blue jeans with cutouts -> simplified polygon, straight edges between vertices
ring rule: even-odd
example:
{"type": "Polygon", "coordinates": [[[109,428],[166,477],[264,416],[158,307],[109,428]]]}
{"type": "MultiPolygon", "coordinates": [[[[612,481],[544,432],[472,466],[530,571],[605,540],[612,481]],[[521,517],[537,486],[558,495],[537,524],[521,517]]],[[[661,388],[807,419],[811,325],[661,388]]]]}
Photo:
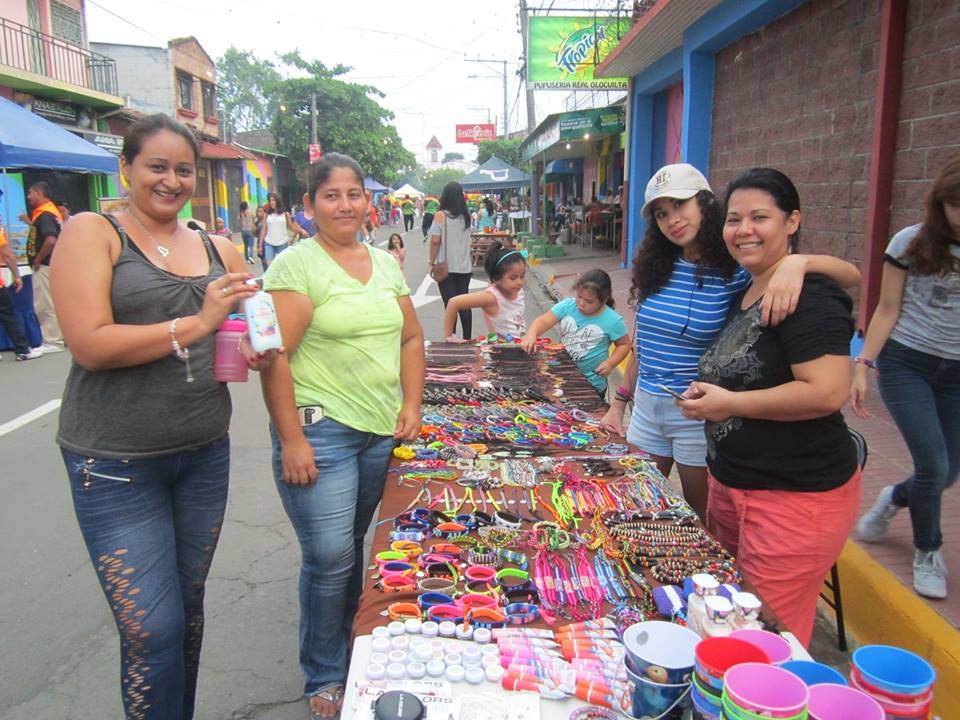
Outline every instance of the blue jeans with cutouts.
{"type": "Polygon", "coordinates": [[[76,516],[95,570],[119,630],[121,645],[121,694],[127,719],[189,720],[193,716],[204,621],[203,604],[205,582],[219,538],[227,500],[229,465],[229,441],[228,437],[203,447],[149,459],[118,460],[90,457],[62,449],[72,491],[76,516]]]}

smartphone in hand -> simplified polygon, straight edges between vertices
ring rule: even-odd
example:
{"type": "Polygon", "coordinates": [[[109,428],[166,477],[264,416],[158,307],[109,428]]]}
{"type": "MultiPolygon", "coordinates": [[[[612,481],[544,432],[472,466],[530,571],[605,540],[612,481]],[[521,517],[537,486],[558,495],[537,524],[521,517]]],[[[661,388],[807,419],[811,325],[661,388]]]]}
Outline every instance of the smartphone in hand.
{"type": "Polygon", "coordinates": [[[656,387],[677,399],[682,400],[687,400],[690,399],[681,394],[666,386],[662,384],[657,384],[656,387]]]}

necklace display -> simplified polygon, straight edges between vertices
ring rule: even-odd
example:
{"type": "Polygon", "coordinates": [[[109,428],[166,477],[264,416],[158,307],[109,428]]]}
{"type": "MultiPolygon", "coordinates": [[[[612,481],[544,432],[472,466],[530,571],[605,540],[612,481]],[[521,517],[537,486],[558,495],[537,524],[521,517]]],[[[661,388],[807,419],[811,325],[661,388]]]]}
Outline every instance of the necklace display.
{"type": "MultiPolygon", "coordinates": [[[[136,215],[128,210],[127,213],[147,236],[153,243],[158,253],[165,259],[170,255],[170,250],[165,246],[160,244],[153,235],[143,224],[137,217],[136,215]]],[[[179,230],[179,223],[177,229],[171,239],[174,238],[179,230]]]]}

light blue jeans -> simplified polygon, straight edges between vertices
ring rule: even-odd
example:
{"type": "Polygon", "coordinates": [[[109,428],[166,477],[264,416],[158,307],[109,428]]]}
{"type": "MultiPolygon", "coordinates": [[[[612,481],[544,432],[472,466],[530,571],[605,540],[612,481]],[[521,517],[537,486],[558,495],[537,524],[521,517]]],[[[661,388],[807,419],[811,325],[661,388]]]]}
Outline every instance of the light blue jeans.
{"type": "Polygon", "coordinates": [[[381,498],[392,451],[396,445],[394,438],[355,430],[328,417],[302,429],[314,450],[319,478],[310,486],[286,484],[282,479],[281,446],[274,426],[270,428],[273,447],[273,472],[280,497],[301,545],[302,558],[299,582],[300,616],[300,661],[305,677],[305,694],[309,696],[345,683],[347,672],[347,646],[363,583],[363,540],[381,498]]]}

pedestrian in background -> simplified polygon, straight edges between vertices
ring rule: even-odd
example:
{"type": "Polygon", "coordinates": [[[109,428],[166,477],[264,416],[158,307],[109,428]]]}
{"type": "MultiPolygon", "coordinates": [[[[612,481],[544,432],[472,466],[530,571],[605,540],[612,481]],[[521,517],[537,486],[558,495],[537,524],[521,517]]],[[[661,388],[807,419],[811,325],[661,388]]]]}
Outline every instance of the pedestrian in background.
{"type": "MultiPolygon", "coordinates": [[[[42,356],[42,352],[31,348],[22,322],[14,306],[8,290],[4,285],[2,274],[0,274],[0,321],[10,341],[13,345],[16,360],[23,361],[35,359],[42,356]]],[[[16,259],[9,246],[4,229],[0,226],[0,263],[5,264],[11,273],[14,292],[19,293],[23,289],[23,284],[16,259]]]]}
{"type": "MultiPolygon", "coordinates": [[[[446,185],[442,191],[438,209],[429,232],[430,242],[428,254],[431,271],[436,264],[444,265],[447,272],[445,277],[437,281],[443,304],[445,308],[452,298],[468,292],[472,271],[471,248],[471,217],[467,207],[462,188],[459,183],[452,181],[446,185]]],[[[470,339],[472,331],[472,309],[466,308],[458,313],[463,339],[470,339]]],[[[456,320],[451,331],[456,332],[456,320]]]]}
{"type": "Polygon", "coordinates": [[[241,201],[239,208],[240,231],[243,240],[245,261],[249,264],[254,264],[253,256],[256,244],[256,240],[254,235],[255,219],[253,214],[250,210],[249,205],[246,201],[241,201]]]}
{"type": "Polygon", "coordinates": [[[227,386],[214,376],[214,334],[238,303],[254,294],[244,262],[228,239],[190,230],[177,219],[195,189],[199,148],[191,131],[162,113],[141,118],[127,129],[119,166],[129,192],[129,204],[118,216],[84,213],[74,216],[62,232],[51,268],[53,297],[73,359],[64,390],[57,437],[67,472],[77,520],[92,562],[120,634],[121,694],[127,719],[188,720],[193,717],[204,622],[204,587],[222,527],[227,497],[230,453],[228,432],[232,407],[227,386]]]}
{"type": "Polygon", "coordinates": [[[910,451],[914,466],[913,475],[898,484],[884,487],[870,510],[858,521],[858,534],[863,541],[877,542],[885,535],[890,520],[903,508],[909,508],[915,549],[912,584],[919,595],[939,599],[947,597],[947,572],[942,553],[941,507],[942,493],[956,482],[960,468],[960,157],[946,164],[928,192],[923,223],[902,229],[891,239],[885,254],[879,304],[871,320],[860,355],[855,360],[854,377],[850,392],[851,405],[859,417],[868,417],[863,403],[868,390],[867,372],[876,368],[881,396],[910,451]]]}
{"type": "Polygon", "coordinates": [[[401,203],[401,212],[403,217],[404,227],[404,233],[412,230],[414,223],[414,217],[415,207],[408,194],[401,203]]]}
{"type": "Polygon", "coordinates": [[[381,497],[392,452],[398,441],[415,439],[419,433],[424,371],[423,334],[399,266],[387,252],[355,241],[368,210],[363,184],[365,175],[353,158],[330,152],[311,167],[309,188],[318,234],[286,251],[267,271],[263,286],[272,294],[288,353],[262,375],[265,401],[270,414],[274,477],[280,496],[300,543],[302,555],[300,578],[300,659],[310,711],[314,717],[335,717],[342,705],[348,664],[347,645],[364,580],[363,539],[381,497]]]}
{"type": "Polygon", "coordinates": [[[32,287],[35,313],[40,324],[43,340],[40,350],[45,353],[61,352],[64,348],[64,339],[53,305],[50,276],[50,264],[53,252],[62,228],[63,218],[60,210],[51,200],[52,191],[48,183],[41,180],[32,184],[28,190],[27,201],[31,209],[28,239],[26,247],[27,260],[33,275],[32,287]]]}
{"type": "Polygon", "coordinates": [[[279,196],[271,192],[268,196],[268,202],[264,209],[265,217],[261,227],[258,249],[262,252],[264,268],[268,268],[274,258],[286,249],[289,245],[290,234],[297,232],[289,214],[285,209],[279,196]]]}

